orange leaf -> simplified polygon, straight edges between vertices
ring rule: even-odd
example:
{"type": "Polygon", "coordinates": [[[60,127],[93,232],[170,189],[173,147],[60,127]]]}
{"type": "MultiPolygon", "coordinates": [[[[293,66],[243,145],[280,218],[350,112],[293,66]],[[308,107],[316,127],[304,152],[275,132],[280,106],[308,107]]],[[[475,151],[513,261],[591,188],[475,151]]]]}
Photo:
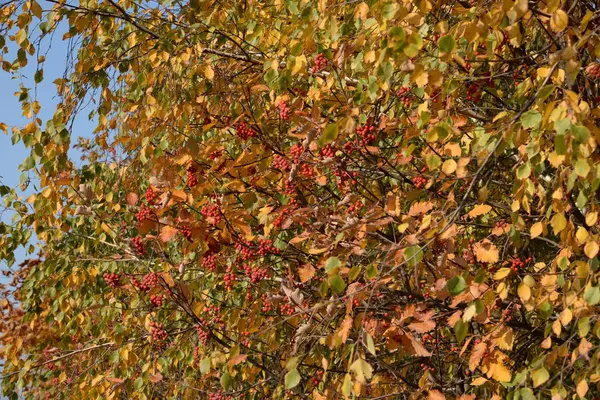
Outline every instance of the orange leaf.
{"type": "Polygon", "coordinates": [[[311,279],[315,274],[315,269],[312,265],[308,264],[306,264],[299,268],[298,272],[301,282],[304,283],[311,279]]]}
{"type": "Polygon", "coordinates": [[[160,240],[165,243],[171,240],[173,237],[178,231],[177,229],[171,226],[167,225],[166,225],[161,228],[161,231],[159,237],[160,240]]]}
{"type": "Polygon", "coordinates": [[[349,336],[353,324],[353,320],[351,315],[347,315],[343,321],[337,333],[337,334],[341,339],[343,344],[344,344],[349,336]]]}
{"type": "Polygon", "coordinates": [[[132,192],[129,192],[126,197],[126,201],[128,205],[133,206],[137,204],[139,198],[137,194],[132,192]]]}
{"type": "Polygon", "coordinates": [[[445,400],[446,398],[444,394],[437,390],[430,390],[428,394],[428,400],[445,400]]]}
{"type": "Polygon", "coordinates": [[[474,252],[476,257],[478,261],[488,263],[493,263],[498,262],[499,258],[499,252],[496,246],[489,240],[486,239],[474,245],[474,252]]]}

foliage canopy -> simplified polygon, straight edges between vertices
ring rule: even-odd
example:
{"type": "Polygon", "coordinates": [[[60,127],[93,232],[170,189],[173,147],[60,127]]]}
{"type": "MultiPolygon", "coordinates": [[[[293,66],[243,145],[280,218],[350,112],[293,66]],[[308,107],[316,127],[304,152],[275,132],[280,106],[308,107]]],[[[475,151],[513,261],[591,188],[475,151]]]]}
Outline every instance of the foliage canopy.
{"type": "Polygon", "coordinates": [[[54,81],[59,102],[52,119],[43,122],[34,88],[22,87],[17,95],[29,123],[23,127],[0,127],[32,151],[22,165],[24,188],[31,177],[40,186],[30,198],[20,198],[16,188],[0,187],[5,207],[15,211],[14,223],[0,225],[0,258],[14,264],[14,250],[38,235],[40,255],[12,269],[13,284],[5,287],[0,322],[4,393],[11,398],[249,398],[525,398],[590,398],[598,394],[598,362],[600,285],[598,216],[600,197],[598,59],[600,55],[600,14],[594,1],[459,0],[345,1],[321,0],[53,1],[18,0],[0,6],[2,69],[13,74],[36,62],[35,83],[44,80],[44,39],[67,27],[64,37],[73,49],[67,77],[54,81]],[[79,166],[68,159],[73,118],[90,100],[97,125],[93,139],[77,143],[85,155],[79,166]]]}

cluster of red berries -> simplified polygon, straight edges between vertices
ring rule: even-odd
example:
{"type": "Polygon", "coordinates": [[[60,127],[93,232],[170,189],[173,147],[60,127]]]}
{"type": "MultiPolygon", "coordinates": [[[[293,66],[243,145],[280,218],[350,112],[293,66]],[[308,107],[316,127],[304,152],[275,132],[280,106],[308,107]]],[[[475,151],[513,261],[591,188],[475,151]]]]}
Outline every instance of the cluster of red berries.
{"type": "Polygon", "coordinates": [[[118,287],[120,284],[120,277],[118,274],[114,273],[105,273],[104,272],[103,277],[106,283],[109,287],[114,288],[118,287]]]}
{"type": "Polygon", "coordinates": [[[248,347],[250,344],[249,335],[250,337],[250,332],[248,331],[243,331],[239,333],[241,334],[242,338],[240,341],[241,344],[248,347]]]}
{"type": "Polygon", "coordinates": [[[255,137],[257,133],[244,121],[240,121],[236,126],[236,132],[237,136],[244,140],[247,140],[248,138],[255,137]]]}
{"type": "Polygon", "coordinates": [[[287,302],[280,305],[280,314],[282,315],[286,315],[290,316],[294,314],[294,306],[293,306],[288,302],[287,302]]]}
{"type": "Polygon", "coordinates": [[[269,300],[267,296],[267,294],[263,294],[262,297],[262,312],[266,313],[271,311],[272,309],[272,304],[269,300]]]}
{"type": "Polygon", "coordinates": [[[324,54],[321,53],[314,57],[314,63],[313,68],[312,66],[310,70],[312,73],[316,73],[326,68],[328,61],[324,54]]]}
{"type": "Polygon", "coordinates": [[[290,165],[287,159],[279,154],[275,154],[273,158],[272,164],[273,168],[278,169],[283,171],[287,171],[290,169],[290,165]]]}
{"type": "Polygon", "coordinates": [[[424,371],[428,371],[435,372],[435,368],[434,368],[423,363],[421,363],[420,366],[423,370],[424,371]]]}
{"type": "Polygon", "coordinates": [[[314,168],[310,165],[306,163],[301,163],[299,166],[299,174],[304,177],[307,178],[312,178],[314,175],[314,168]]]}
{"type": "Polygon", "coordinates": [[[243,267],[244,272],[248,277],[252,283],[256,283],[255,284],[268,277],[268,272],[266,268],[261,268],[257,266],[252,267],[252,266],[248,264],[244,264],[243,267]]]}
{"type": "Polygon", "coordinates": [[[143,255],[145,252],[144,246],[141,237],[134,237],[132,240],[133,245],[135,250],[138,254],[143,255]]]}
{"type": "Polygon", "coordinates": [[[281,210],[273,222],[273,226],[277,228],[281,228],[283,224],[283,223],[293,210],[293,208],[287,207],[281,210]]]}
{"type": "Polygon", "coordinates": [[[143,279],[142,285],[143,285],[148,288],[152,288],[158,285],[159,283],[159,274],[154,272],[152,273],[146,274],[143,279]]]}
{"type": "Polygon", "coordinates": [[[323,377],[324,372],[323,370],[319,370],[318,372],[317,370],[316,376],[313,376],[312,381],[313,386],[317,386],[319,384],[323,377]]]}
{"type": "Polygon", "coordinates": [[[279,249],[274,246],[273,245],[273,241],[270,239],[259,239],[259,248],[258,253],[261,257],[262,256],[269,254],[279,254],[279,249]]]}
{"type": "Polygon", "coordinates": [[[252,243],[244,239],[240,239],[240,241],[235,244],[235,247],[238,252],[240,252],[243,260],[252,260],[255,256],[253,251],[251,247],[252,243]]]}
{"type": "Polygon", "coordinates": [[[376,130],[375,126],[368,124],[365,125],[356,129],[356,133],[362,138],[361,142],[363,146],[371,143],[374,142],[376,138],[375,131],[376,130]]]}
{"type": "Polygon", "coordinates": [[[300,161],[301,157],[304,152],[304,148],[301,143],[297,143],[290,148],[290,155],[294,163],[298,163],[300,161]]]}
{"type": "Polygon", "coordinates": [[[209,156],[209,159],[214,160],[218,158],[223,154],[222,150],[212,152],[209,156]]]}
{"type": "Polygon", "coordinates": [[[139,290],[144,292],[149,290],[149,287],[143,283],[138,280],[137,278],[133,277],[131,279],[131,283],[133,287],[137,288],[139,290]]]}
{"type": "Polygon", "coordinates": [[[405,107],[407,108],[411,106],[413,100],[413,96],[409,87],[402,87],[398,90],[397,95],[404,106],[405,107]]]}
{"type": "Polygon", "coordinates": [[[335,157],[335,148],[330,144],[326,144],[320,151],[320,158],[331,158],[335,157]]]}
{"type": "Polygon", "coordinates": [[[472,264],[476,263],[475,262],[474,254],[473,253],[471,249],[463,249],[463,257],[467,263],[472,264]]]}
{"type": "Polygon", "coordinates": [[[512,309],[508,308],[502,311],[502,319],[506,321],[506,322],[510,322],[512,318],[510,315],[512,309]]]}
{"type": "Polygon", "coordinates": [[[528,263],[532,261],[532,257],[531,256],[522,261],[520,258],[513,258],[511,261],[511,271],[515,273],[522,267],[526,265],[528,263]]]}
{"type": "Polygon", "coordinates": [[[143,204],[141,205],[140,210],[136,213],[136,217],[137,221],[141,223],[150,217],[152,213],[152,211],[147,205],[143,204]]]}
{"type": "Polygon", "coordinates": [[[296,185],[293,181],[287,180],[286,179],[285,186],[285,191],[284,189],[285,194],[290,195],[294,195],[296,192],[296,185]]]}
{"type": "Polygon", "coordinates": [[[279,115],[281,119],[285,121],[289,119],[291,114],[291,110],[289,106],[283,101],[281,101],[278,106],[279,110],[279,115]]]}
{"type": "Polygon", "coordinates": [[[212,218],[212,222],[215,226],[219,225],[222,220],[222,218],[219,205],[217,204],[211,203],[203,206],[200,211],[202,216],[207,219],[212,218]]]}
{"type": "Polygon", "coordinates": [[[205,254],[203,258],[202,263],[203,268],[205,268],[210,271],[215,271],[217,267],[216,264],[216,255],[212,254],[205,254]]]}
{"type": "Polygon", "coordinates": [[[196,176],[197,170],[195,166],[189,166],[187,169],[187,183],[188,187],[193,187],[197,185],[198,181],[196,176]]]}
{"type": "Polygon", "coordinates": [[[228,291],[232,291],[236,278],[235,274],[231,267],[228,267],[227,271],[223,278],[224,282],[225,289],[228,291]]]}
{"type": "Polygon", "coordinates": [[[600,78],[600,65],[598,64],[593,64],[586,68],[586,72],[589,77],[596,79],[600,78]]]}
{"type": "Polygon", "coordinates": [[[426,185],[427,179],[421,176],[414,176],[412,180],[413,183],[416,188],[419,189],[424,186],[426,185]]]}
{"type": "Polygon", "coordinates": [[[192,236],[192,232],[189,226],[181,226],[179,227],[178,228],[179,232],[190,242],[192,242],[193,241],[192,236]]]}
{"type": "Polygon", "coordinates": [[[163,324],[154,322],[155,321],[151,321],[150,323],[151,331],[151,335],[153,340],[159,342],[165,341],[167,339],[168,335],[168,334],[164,328],[163,324]]]}
{"type": "Polygon", "coordinates": [[[480,86],[476,83],[472,83],[467,89],[467,93],[466,100],[470,101],[479,102],[481,99],[482,91],[480,86]]]}
{"type": "Polygon", "coordinates": [[[346,153],[352,153],[355,147],[354,146],[353,142],[349,141],[348,141],[344,143],[343,148],[346,153]]]}
{"type": "Polygon", "coordinates": [[[203,327],[208,325],[206,320],[205,319],[201,317],[200,320],[201,324],[197,325],[196,326],[196,330],[199,337],[200,342],[205,346],[207,345],[210,337],[210,331],[203,327]]]}
{"type": "Polygon", "coordinates": [[[150,301],[153,306],[156,307],[160,307],[162,306],[164,297],[161,295],[151,295],[150,297],[150,301]]]}
{"type": "Polygon", "coordinates": [[[218,392],[212,392],[208,394],[208,400],[232,400],[233,398],[231,396],[227,395],[220,391],[218,392]]]}
{"type": "Polygon", "coordinates": [[[358,214],[363,205],[362,201],[359,199],[354,203],[349,205],[348,209],[348,213],[351,214],[358,214]]]}
{"type": "Polygon", "coordinates": [[[508,224],[504,219],[501,219],[496,223],[495,227],[501,229],[507,228],[508,224]]]}
{"type": "Polygon", "coordinates": [[[153,188],[149,186],[146,191],[145,194],[146,199],[149,205],[150,204],[154,204],[158,194],[157,193],[153,188]]]}

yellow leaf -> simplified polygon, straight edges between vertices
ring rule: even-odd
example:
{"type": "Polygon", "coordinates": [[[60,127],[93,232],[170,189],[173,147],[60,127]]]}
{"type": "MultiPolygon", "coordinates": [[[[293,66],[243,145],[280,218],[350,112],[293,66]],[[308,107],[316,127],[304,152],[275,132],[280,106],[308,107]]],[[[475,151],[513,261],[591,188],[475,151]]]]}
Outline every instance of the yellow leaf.
{"type": "Polygon", "coordinates": [[[203,71],[204,75],[207,79],[212,80],[214,77],[214,71],[210,65],[206,65],[203,71]]]}
{"type": "Polygon", "coordinates": [[[539,236],[543,233],[543,230],[544,226],[542,222],[538,222],[531,226],[530,231],[531,238],[535,238],[539,236]]]}
{"type": "Polygon", "coordinates": [[[553,216],[551,220],[551,224],[556,235],[566,228],[567,222],[566,218],[565,217],[562,213],[558,213],[553,216]]]}
{"type": "Polygon", "coordinates": [[[492,242],[485,238],[484,240],[475,244],[474,248],[474,252],[477,260],[481,262],[489,263],[493,263],[498,262],[499,257],[499,253],[497,248],[492,242]]]}
{"type": "Polygon", "coordinates": [[[469,217],[473,218],[482,215],[487,214],[492,208],[490,205],[482,204],[475,206],[468,214],[469,217]]]}
{"type": "Polygon", "coordinates": [[[518,288],[518,294],[522,301],[526,302],[530,299],[531,295],[531,291],[530,287],[523,283],[521,283],[518,288]]]}
{"type": "Polygon", "coordinates": [[[304,54],[295,58],[294,64],[292,70],[292,75],[295,75],[302,71],[306,70],[307,62],[306,56],[304,54]]]}
{"type": "Polygon", "coordinates": [[[354,13],[356,18],[363,21],[367,19],[367,15],[369,10],[369,6],[364,2],[361,2],[355,9],[354,13]]]}
{"type": "Polygon", "coordinates": [[[557,9],[553,14],[550,21],[551,28],[556,32],[560,32],[564,30],[568,25],[568,17],[566,13],[561,9],[557,9]]]}
{"type": "Polygon", "coordinates": [[[587,257],[591,259],[595,257],[598,253],[599,249],[599,245],[594,241],[589,241],[584,248],[584,251],[587,257]]]}
{"type": "Polygon", "coordinates": [[[447,159],[443,164],[442,167],[442,171],[447,175],[449,175],[455,172],[457,168],[457,164],[455,160],[451,159],[447,159]]]}
{"type": "Polygon", "coordinates": [[[542,365],[542,367],[532,372],[532,378],[534,386],[535,387],[537,387],[541,385],[546,382],[549,378],[549,373],[542,365]]]}
{"type": "Polygon", "coordinates": [[[424,66],[420,64],[415,65],[415,69],[412,74],[411,79],[418,87],[424,87],[428,82],[428,74],[425,70],[424,66]]]}
{"type": "Polygon", "coordinates": [[[569,308],[566,308],[561,312],[560,317],[560,321],[562,325],[566,327],[569,324],[573,317],[573,313],[572,312],[569,308]]]}
{"type": "Polygon", "coordinates": [[[471,385],[475,386],[479,386],[484,384],[489,381],[484,377],[477,377],[479,378],[475,378],[471,383],[471,385]]]}
{"type": "Polygon", "coordinates": [[[576,389],[577,394],[580,398],[584,398],[586,394],[588,391],[588,384],[586,379],[584,377],[582,380],[578,382],[576,389]]]}
{"type": "Polygon", "coordinates": [[[581,245],[586,242],[587,239],[589,235],[587,231],[583,226],[579,227],[576,233],[576,238],[579,245],[581,245]]]}
{"type": "Polygon", "coordinates": [[[597,221],[598,217],[598,213],[596,212],[589,212],[586,216],[586,224],[589,226],[595,225],[597,221]]]}
{"type": "Polygon", "coordinates": [[[91,385],[94,386],[100,382],[103,378],[103,375],[99,375],[97,376],[92,380],[91,385]]]}
{"type": "Polygon", "coordinates": [[[510,382],[512,375],[510,371],[503,363],[500,362],[491,364],[490,371],[487,375],[499,382],[510,382]]]}
{"type": "Polygon", "coordinates": [[[500,280],[505,278],[510,274],[511,270],[510,268],[504,267],[502,268],[501,268],[493,275],[494,280],[500,280]]]}

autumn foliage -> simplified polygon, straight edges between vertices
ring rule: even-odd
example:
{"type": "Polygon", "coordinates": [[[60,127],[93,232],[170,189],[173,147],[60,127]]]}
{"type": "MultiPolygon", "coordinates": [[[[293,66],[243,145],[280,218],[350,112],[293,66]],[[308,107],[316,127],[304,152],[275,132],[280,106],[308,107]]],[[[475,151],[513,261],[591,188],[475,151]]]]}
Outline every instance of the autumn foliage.
{"type": "Polygon", "coordinates": [[[5,207],[15,212],[14,223],[0,225],[0,257],[12,265],[16,247],[30,244],[34,232],[39,242],[32,258],[13,268],[0,303],[0,352],[3,393],[9,398],[152,399],[475,399],[594,398],[600,394],[599,248],[600,120],[600,15],[596,1],[404,0],[400,1],[254,0],[168,2],[112,0],[38,2],[31,0],[5,2],[0,9],[4,70],[14,75],[36,63],[35,83],[42,82],[46,40],[68,40],[72,54],[65,77],[54,81],[59,102],[51,120],[41,120],[33,86],[16,93],[29,123],[21,127],[0,127],[32,151],[22,165],[24,190],[31,178],[31,196],[21,196],[17,188],[0,187],[5,207]],[[97,124],[92,140],[76,140],[71,121],[87,106],[97,124]],[[76,145],[83,153],[82,161],[70,160],[66,151],[76,145]]]}

